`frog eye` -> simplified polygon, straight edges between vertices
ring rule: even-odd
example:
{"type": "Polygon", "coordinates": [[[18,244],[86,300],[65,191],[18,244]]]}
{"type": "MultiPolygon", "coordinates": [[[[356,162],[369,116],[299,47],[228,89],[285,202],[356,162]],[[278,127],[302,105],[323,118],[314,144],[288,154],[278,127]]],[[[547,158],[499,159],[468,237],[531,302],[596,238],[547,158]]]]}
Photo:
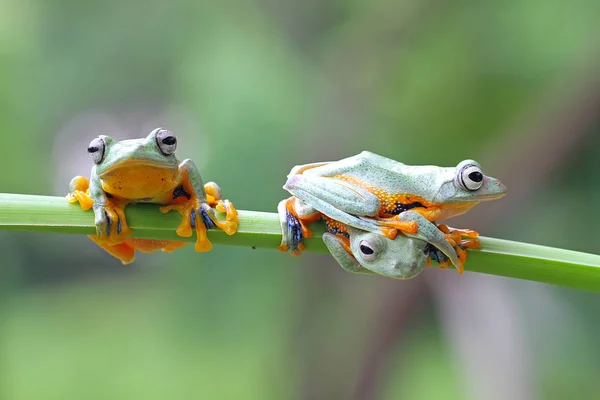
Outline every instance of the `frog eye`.
{"type": "Polygon", "coordinates": [[[463,188],[469,191],[475,191],[479,189],[483,184],[484,176],[481,170],[478,166],[472,165],[467,165],[461,170],[460,175],[460,183],[463,188]]]}
{"type": "Polygon", "coordinates": [[[377,259],[378,253],[373,245],[366,240],[362,240],[359,244],[359,249],[360,255],[362,259],[369,262],[374,261],[377,259]]]}
{"type": "Polygon", "coordinates": [[[164,129],[160,129],[156,135],[156,139],[158,146],[162,153],[166,155],[170,155],[174,153],[176,149],[177,145],[177,141],[176,137],[174,133],[168,130],[164,129]]]}
{"type": "Polygon", "coordinates": [[[99,164],[103,159],[105,151],[105,142],[99,136],[91,141],[89,145],[87,150],[90,157],[95,164],[99,164]]]}

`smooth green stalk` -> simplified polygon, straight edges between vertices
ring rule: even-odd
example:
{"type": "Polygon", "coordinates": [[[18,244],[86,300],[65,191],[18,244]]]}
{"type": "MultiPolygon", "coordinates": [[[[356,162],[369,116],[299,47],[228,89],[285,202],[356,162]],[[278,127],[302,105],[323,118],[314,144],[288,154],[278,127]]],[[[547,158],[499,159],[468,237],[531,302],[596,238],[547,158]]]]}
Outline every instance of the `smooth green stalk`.
{"type": "MultiPolygon", "coordinates": [[[[466,271],[470,271],[542,282],[592,291],[600,292],[600,256],[555,248],[482,237],[482,250],[471,250],[466,266],[466,271]]],[[[69,204],[64,197],[59,197],[7,194],[0,194],[0,229],[26,231],[80,234],[95,234],[93,211],[82,211],[78,204],[69,204]]],[[[215,244],[222,244],[255,248],[269,248],[274,249],[280,244],[281,236],[277,214],[273,213],[246,211],[239,211],[240,223],[238,232],[231,237],[219,230],[209,230],[209,238],[215,244]]],[[[195,237],[183,238],[176,235],[175,230],[182,218],[175,212],[162,214],[156,205],[144,204],[127,206],[127,219],[134,232],[133,237],[156,239],[187,241],[194,241],[195,237]]],[[[306,240],[307,251],[322,253],[328,252],[320,238],[324,228],[319,224],[312,225],[314,236],[306,240]]],[[[290,257],[282,253],[280,257],[290,257]]]]}

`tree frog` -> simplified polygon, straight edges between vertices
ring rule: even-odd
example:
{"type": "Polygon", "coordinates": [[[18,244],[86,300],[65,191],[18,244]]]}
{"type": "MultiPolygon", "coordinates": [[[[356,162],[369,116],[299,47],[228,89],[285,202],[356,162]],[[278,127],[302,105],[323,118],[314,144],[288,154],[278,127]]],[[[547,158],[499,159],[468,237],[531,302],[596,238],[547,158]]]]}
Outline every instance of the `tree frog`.
{"type": "MultiPolygon", "coordinates": [[[[451,264],[460,265],[454,248],[449,244],[443,232],[434,225],[429,223],[421,214],[413,211],[407,211],[400,217],[405,221],[412,221],[424,224],[416,234],[399,234],[393,239],[377,233],[373,233],[344,224],[323,215],[328,231],[322,235],[322,239],[332,255],[343,268],[350,272],[370,274],[375,273],[398,279],[409,279],[415,277],[430,263],[431,259],[440,262],[440,267],[447,267],[451,264]]],[[[302,236],[299,220],[285,209],[285,200],[278,209],[281,225],[287,245],[292,249],[302,247],[302,236]]]]}
{"type": "Polygon", "coordinates": [[[176,231],[179,236],[190,237],[194,228],[197,235],[195,250],[199,252],[209,251],[212,246],[205,231],[216,226],[224,230],[230,236],[237,231],[238,221],[237,212],[231,202],[221,199],[221,190],[217,184],[210,182],[205,185],[194,163],[189,159],[179,162],[174,153],[178,144],[174,132],[158,127],[145,138],[117,141],[108,136],[102,135],[92,140],[87,150],[94,164],[89,181],[80,175],[72,179],[67,200],[72,203],[78,202],[84,210],[93,208],[97,235],[89,237],[108,252],[126,264],[134,260],[135,249],[148,253],[156,250],[171,251],[188,243],[181,242],[128,238],[132,232],[126,221],[124,209],[128,203],[153,203],[165,205],[159,209],[164,213],[175,210],[182,215],[182,221],[176,231]],[[212,206],[226,214],[226,220],[222,222],[216,219],[212,206]]]}
{"type": "MultiPolygon", "coordinates": [[[[411,166],[365,151],[357,155],[339,161],[308,164],[293,167],[283,188],[294,195],[284,202],[286,210],[299,219],[303,237],[310,237],[311,233],[305,223],[318,219],[323,215],[355,228],[384,235],[391,239],[395,238],[399,231],[408,234],[416,234],[421,227],[417,221],[406,221],[400,216],[409,210],[419,213],[424,217],[423,225],[463,214],[481,201],[497,199],[506,194],[506,188],[499,180],[484,175],[479,164],[472,160],[464,160],[455,167],[411,166]]],[[[460,245],[460,236],[467,235],[473,240],[468,241],[468,247],[478,247],[477,232],[466,230],[451,230],[444,225],[440,225],[448,240],[454,247],[459,256],[457,271],[461,274],[466,252],[460,245]]],[[[286,245],[284,240],[279,248],[285,251],[286,245]]]]}

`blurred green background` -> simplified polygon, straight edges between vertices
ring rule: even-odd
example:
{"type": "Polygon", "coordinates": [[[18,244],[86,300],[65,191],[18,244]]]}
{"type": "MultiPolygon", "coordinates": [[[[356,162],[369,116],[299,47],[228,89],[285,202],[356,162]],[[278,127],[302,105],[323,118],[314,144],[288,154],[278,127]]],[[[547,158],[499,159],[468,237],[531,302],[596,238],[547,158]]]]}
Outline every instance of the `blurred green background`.
{"type": "MultiPolygon", "coordinates": [[[[600,2],[591,0],[565,2],[527,1],[296,1],[255,0],[208,2],[187,0],[137,1],[0,0],[0,119],[3,123],[0,192],[65,195],[72,175],[88,175],[92,164],[86,153],[87,143],[99,133],[120,139],[142,137],[159,125],[179,134],[178,158],[194,158],[206,180],[215,180],[239,209],[273,211],[286,194],[281,188],[292,165],[343,158],[366,149],[411,164],[455,165],[464,158],[476,158],[488,174],[500,178],[509,188],[509,197],[479,206],[451,225],[479,230],[483,235],[599,253],[597,206],[600,202],[600,2]]],[[[210,254],[196,254],[191,246],[170,254],[141,255],[133,265],[123,266],[82,236],[0,232],[0,398],[11,399],[539,399],[592,398],[600,389],[600,346],[598,342],[600,298],[595,294],[477,274],[429,269],[410,282],[347,274],[329,256],[305,254],[299,259],[274,251],[216,246],[210,254]]]]}

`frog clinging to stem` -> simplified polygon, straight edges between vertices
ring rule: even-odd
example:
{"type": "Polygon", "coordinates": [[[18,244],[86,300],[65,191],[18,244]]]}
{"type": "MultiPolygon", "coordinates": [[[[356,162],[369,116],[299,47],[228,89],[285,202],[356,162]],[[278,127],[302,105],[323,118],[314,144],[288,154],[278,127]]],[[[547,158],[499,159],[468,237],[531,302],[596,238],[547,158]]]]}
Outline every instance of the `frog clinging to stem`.
{"type": "MultiPolygon", "coordinates": [[[[365,151],[357,155],[339,161],[308,164],[293,167],[284,186],[293,196],[279,204],[300,221],[303,237],[310,237],[311,233],[306,224],[323,216],[351,227],[378,234],[394,239],[398,233],[415,234],[424,225],[465,213],[479,202],[497,199],[506,194],[506,188],[499,180],[484,175],[479,164],[472,160],[464,160],[455,167],[421,166],[411,166],[365,151]],[[416,212],[424,217],[423,221],[405,220],[401,215],[408,211],[416,212]]],[[[445,234],[448,241],[454,247],[458,257],[457,271],[461,274],[467,254],[460,244],[462,235],[469,236],[468,247],[478,247],[477,232],[466,230],[453,230],[444,225],[438,225],[439,229],[445,234]]],[[[284,236],[280,250],[288,251],[289,241],[284,236]]]]}
{"type": "Polygon", "coordinates": [[[195,164],[189,158],[179,163],[174,153],[177,146],[177,138],[171,131],[158,127],[145,138],[119,141],[115,141],[111,137],[102,135],[92,140],[87,150],[94,163],[89,180],[81,176],[73,178],[67,198],[70,203],[78,202],[84,210],[93,208],[97,235],[89,237],[111,254],[126,264],[134,261],[135,251],[150,252],[157,250],[171,251],[188,243],[184,242],[128,238],[133,233],[127,223],[124,211],[126,205],[132,203],[154,203],[162,205],[161,212],[175,210],[182,215],[182,220],[176,231],[179,236],[190,237],[195,229],[197,237],[194,249],[199,252],[209,251],[212,246],[206,235],[207,228],[220,227],[230,236],[237,231],[238,221],[237,212],[231,202],[222,199],[219,186],[212,182],[204,184],[195,164]],[[212,207],[226,214],[226,221],[220,221],[216,218],[212,207]]]}
{"type": "MultiPolygon", "coordinates": [[[[398,234],[393,240],[383,235],[352,227],[323,215],[323,219],[327,228],[322,238],[330,253],[345,270],[355,273],[370,274],[374,273],[397,279],[409,279],[415,277],[433,260],[439,262],[442,267],[451,265],[460,266],[456,251],[446,238],[445,234],[435,225],[430,223],[419,213],[412,211],[407,211],[400,216],[404,222],[415,222],[419,224],[419,230],[415,233],[398,234]]],[[[284,240],[289,250],[295,251],[302,247],[303,238],[299,221],[295,216],[288,212],[283,201],[278,208],[279,217],[284,240]]]]}

